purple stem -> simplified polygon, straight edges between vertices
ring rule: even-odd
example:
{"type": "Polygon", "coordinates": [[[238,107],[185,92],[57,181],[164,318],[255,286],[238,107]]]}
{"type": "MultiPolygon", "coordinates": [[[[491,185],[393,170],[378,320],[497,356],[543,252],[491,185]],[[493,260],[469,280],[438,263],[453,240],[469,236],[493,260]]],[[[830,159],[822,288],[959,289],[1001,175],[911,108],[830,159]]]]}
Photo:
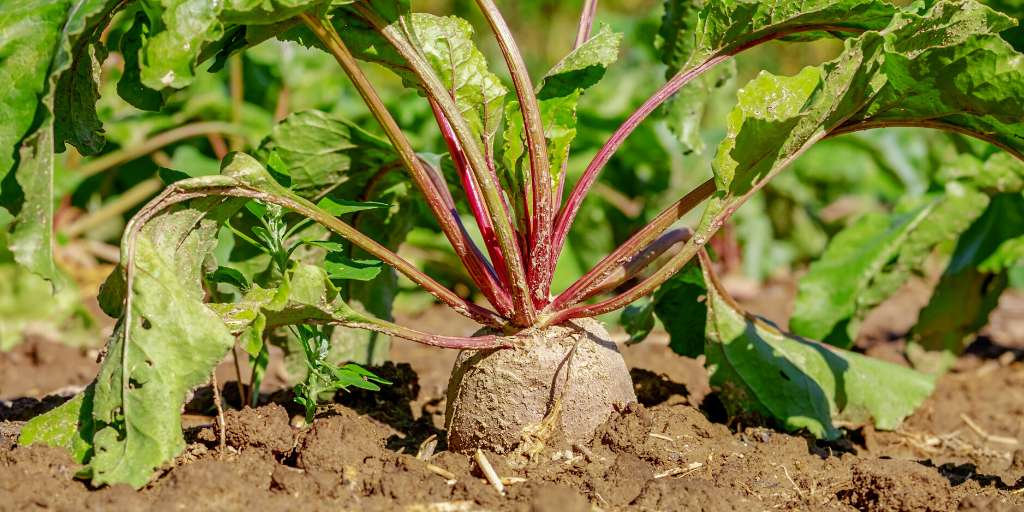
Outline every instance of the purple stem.
{"type": "Polygon", "coordinates": [[[760,44],[791,34],[810,31],[838,31],[850,33],[861,33],[865,30],[855,28],[812,23],[804,25],[797,25],[778,30],[773,27],[766,27],[760,34],[756,32],[722,47],[700,64],[692,69],[682,69],[657,91],[622,124],[605,144],[588,167],[583,176],[575,186],[564,208],[555,220],[555,232],[553,236],[554,260],[557,261],[565,242],[570,227],[575,216],[578,212],[586,195],[604,166],[624,141],[651,112],[693,79],[725,59],[760,44]]]}
{"type": "Polygon", "coordinates": [[[483,197],[475,180],[469,171],[469,165],[461,146],[455,134],[440,108],[432,98],[430,104],[452,159],[484,240],[486,248],[492,261],[502,288],[507,291],[509,287],[509,280],[506,270],[506,263],[498,242],[490,217],[487,212],[483,197]]]}
{"type": "Polygon", "coordinates": [[[595,157],[573,190],[564,208],[557,217],[553,241],[555,261],[558,257],[564,245],[569,229],[582,204],[583,200],[603,168],[625,140],[647,116],[678,90],[705,71],[730,56],[722,55],[710,59],[690,70],[678,73],[648,99],[617,129],[595,157]]]}
{"type": "Polygon", "coordinates": [[[609,277],[614,270],[639,252],[644,247],[652,243],[675,222],[710,196],[715,190],[714,179],[709,179],[665,210],[600,262],[566,290],[557,296],[545,310],[545,313],[553,313],[580,302],[585,297],[593,295],[592,290],[609,277]]]}
{"type": "Polygon", "coordinates": [[[512,77],[524,123],[524,130],[530,163],[533,206],[533,219],[529,238],[529,251],[526,256],[527,286],[537,307],[548,302],[553,264],[551,237],[553,222],[553,187],[546,141],[540,116],[539,106],[525,62],[506,22],[492,0],[477,0],[478,5],[488,21],[503,54],[512,77]]]}
{"type": "Polygon", "coordinates": [[[605,291],[616,288],[634,277],[640,272],[678,243],[687,241],[692,237],[693,231],[687,227],[681,227],[668,232],[659,237],[656,241],[648,246],[628,260],[618,266],[601,282],[583,296],[581,300],[586,300],[605,291]]]}
{"type": "Polygon", "coordinates": [[[584,0],[584,5],[582,9],[574,48],[578,48],[590,38],[592,29],[593,22],[595,17],[598,0],[584,0]]]}

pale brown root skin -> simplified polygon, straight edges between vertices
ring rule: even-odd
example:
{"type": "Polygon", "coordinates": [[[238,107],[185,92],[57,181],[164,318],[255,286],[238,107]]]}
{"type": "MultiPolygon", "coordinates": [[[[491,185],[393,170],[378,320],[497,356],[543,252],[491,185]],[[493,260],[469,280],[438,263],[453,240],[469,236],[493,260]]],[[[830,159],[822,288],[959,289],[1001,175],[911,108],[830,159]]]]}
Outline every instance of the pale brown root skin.
{"type": "MultiPolygon", "coordinates": [[[[554,419],[569,443],[589,443],[597,427],[613,413],[636,401],[632,383],[624,361],[605,329],[595,320],[583,317],[538,331],[529,336],[519,333],[515,339],[516,348],[461,352],[456,361],[449,384],[446,417],[449,449],[464,453],[474,452],[478,448],[504,454],[522,451],[524,429],[541,424],[561,399],[560,410],[554,419]],[[575,355],[568,357],[575,344],[575,355]],[[570,385],[565,387],[567,373],[570,385]]],[[[490,330],[484,329],[477,334],[491,334],[490,330]]]]}

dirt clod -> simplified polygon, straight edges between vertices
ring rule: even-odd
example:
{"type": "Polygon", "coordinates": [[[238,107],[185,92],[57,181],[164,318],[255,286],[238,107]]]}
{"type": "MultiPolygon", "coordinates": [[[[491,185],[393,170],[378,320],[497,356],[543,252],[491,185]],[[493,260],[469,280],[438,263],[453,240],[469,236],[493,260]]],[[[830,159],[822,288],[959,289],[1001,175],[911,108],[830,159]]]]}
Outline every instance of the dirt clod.
{"type": "Polygon", "coordinates": [[[603,482],[599,482],[595,489],[600,493],[603,499],[613,506],[623,506],[632,502],[640,493],[648,481],[652,480],[654,476],[652,468],[633,454],[627,453],[620,453],[615,459],[603,482]]]}
{"type": "MultiPolygon", "coordinates": [[[[295,438],[295,434],[289,423],[289,416],[284,408],[275,404],[271,404],[255,409],[247,407],[241,410],[229,410],[224,412],[225,424],[225,435],[226,441],[229,445],[240,449],[251,448],[275,454],[281,454],[291,451],[295,438]]],[[[219,429],[219,424],[215,423],[215,429],[219,429]]]]}
{"type": "Polygon", "coordinates": [[[383,465],[384,449],[383,432],[364,419],[356,417],[352,414],[339,414],[329,417],[317,419],[313,425],[300,434],[297,446],[296,467],[304,470],[343,475],[344,484],[357,491],[371,484],[379,475],[383,465]]]}
{"type": "Polygon", "coordinates": [[[879,459],[859,461],[852,469],[852,490],[848,499],[849,504],[865,512],[897,512],[911,510],[923,512],[942,512],[954,509],[951,487],[947,479],[941,476],[937,470],[911,461],[879,459]]]}

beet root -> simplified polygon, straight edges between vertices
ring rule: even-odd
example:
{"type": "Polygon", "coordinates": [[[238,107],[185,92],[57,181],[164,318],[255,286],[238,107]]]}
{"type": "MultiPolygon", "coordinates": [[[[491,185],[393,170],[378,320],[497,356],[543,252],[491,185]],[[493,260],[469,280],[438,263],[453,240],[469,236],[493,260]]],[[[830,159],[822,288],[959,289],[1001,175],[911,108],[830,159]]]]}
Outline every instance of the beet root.
{"type": "MultiPolygon", "coordinates": [[[[560,429],[569,443],[589,443],[597,427],[613,413],[636,401],[632,383],[625,362],[605,329],[595,320],[586,318],[568,321],[528,335],[525,331],[515,337],[516,348],[461,352],[456,360],[449,383],[446,416],[449,449],[465,453],[483,449],[502,454],[524,451],[524,445],[533,444],[526,452],[536,451],[537,441],[541,447],[552,429],[560,429]]],[[[490,333],[485,329],[478,334],[490,333]]]]}

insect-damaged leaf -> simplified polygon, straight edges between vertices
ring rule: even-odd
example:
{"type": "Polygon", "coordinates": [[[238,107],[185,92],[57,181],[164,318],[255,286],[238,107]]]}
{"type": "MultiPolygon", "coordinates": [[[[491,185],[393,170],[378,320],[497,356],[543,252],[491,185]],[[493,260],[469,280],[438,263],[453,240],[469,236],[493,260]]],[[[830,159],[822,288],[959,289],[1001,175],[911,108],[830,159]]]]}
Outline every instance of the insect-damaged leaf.
{"type": "Polygon", "coordinates": [[[95,454],[90,462],[94,486],[126,482],[138,489],[146,484],[155,469],[181,452],[184,447],[179,418],[186,392],[207,381],[211,370],[222,359],[234,342],[234,338],[223,322],[182,284],[173,260],[167,260],[146,234],[141,234],[135,242],[135,270],[128,307],[107,347],[108,354],[97,377],[93,408],[96,432],[93,441],[95,454]]]}
{"type": "Polygon", "coordinates": [[[805,428],[818,438],[835,439],[841,434],[833,423],[838,422],[858,424],[872,422],[876,429],[892,430],[932,392],[935,379],[900,366],[781,332],[764,320],[746,314],[723,291],[707,265],[702,265],[708,291],[708,305],[705,349],[711,385],[721,387],[720,397],[730,415],[755,412],[772,419],[789,432],[805,428]]]}

